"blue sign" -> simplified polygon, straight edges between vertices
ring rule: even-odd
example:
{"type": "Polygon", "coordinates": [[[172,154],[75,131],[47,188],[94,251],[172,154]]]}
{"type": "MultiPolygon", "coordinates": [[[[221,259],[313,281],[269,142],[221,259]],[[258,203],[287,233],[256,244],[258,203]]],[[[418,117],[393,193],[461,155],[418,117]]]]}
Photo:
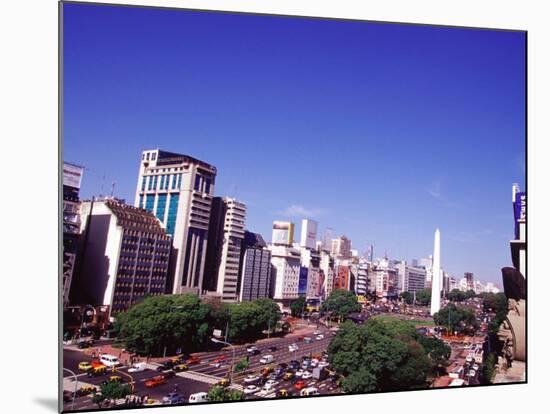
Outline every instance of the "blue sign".
{"type": "Polygon", "coordinates": [[[526,192],[517,192],[514,204],[514,210],[515,232],[515,239],[519,239],[519,225],[520,221],[526,221],[526,192]]]}
{"type": "Polygon", "coordinates": [[[307,290],[308,268],[301,266],[300,269],[298,285],[298,294],[301,295],[306,295],[307,291],[307,290]]]}

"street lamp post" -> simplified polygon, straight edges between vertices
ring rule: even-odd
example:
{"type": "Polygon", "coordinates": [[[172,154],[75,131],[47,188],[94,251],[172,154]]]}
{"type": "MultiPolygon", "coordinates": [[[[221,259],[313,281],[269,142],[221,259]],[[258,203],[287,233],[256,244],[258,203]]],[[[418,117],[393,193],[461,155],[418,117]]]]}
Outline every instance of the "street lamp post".
{"type": "Polygon", "coordinates": [[[77,388],[78,384],[78,380],[77,376],[73,371],[66,368],[63,368],[63,370],[69,372],[74,378],[75,383],[73,395],[72,397],[71,410],[74,410],[74,405],[76,397],[77,388]]]}
{"type": "Polygon", "coordinates": [[[229,346],[232,350],[232,358],[230,374],[230,383],[232,383],[233,375],[234,364],[235,354],[235,347],[231,344],[223,340],[222,340],[215,338],[211,338],[211,341],[215,343],[221,343],[229,346]]]}

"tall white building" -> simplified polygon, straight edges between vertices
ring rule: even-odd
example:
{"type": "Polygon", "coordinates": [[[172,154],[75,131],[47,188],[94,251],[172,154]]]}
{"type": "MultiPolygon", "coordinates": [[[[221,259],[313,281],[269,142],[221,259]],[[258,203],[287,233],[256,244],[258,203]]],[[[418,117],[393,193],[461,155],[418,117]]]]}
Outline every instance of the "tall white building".
{"type": "Polygon", "coordinates": [[[311,249],[315,249],[316,247],[317,232],[318,224],[316,221],[308,219],[303,219],[302,222],[300,242],[300,246],[311,249]]]}
{"type": "Polygon", "coordinates": [[[307,268],[307,279],[306,298],[317,298],[319,295],[319,283],[320,261],[320,253],[315,250],[302,247],[300,250],[301,254],[301,266],[307,268]]]}
{"type": "Polygon", "coordinates": [[[215,290],[216,294],[223,302],[237,302],[239,293],[239,279],[242,244],[245,232],[245,222],[246,206],[242,203],[233,198],[223,197],[214,197],[212,201],[212,207],[211,211],[204,278],[202,287],[211,294],[215,290]]]}
{"type": "Polygon", "coordinates": [[[135,200],[135,206],[143,208],[151,212],[160,220],[168,235],[172,237],[173,254],[170,267],[170,285],[168,289],[175,294],[189,291],[199,293],[202,288],[211,204],[215,181],[216,167],[192,157],[156,149],[143,151],[139,171],[135,200]]]}
{"type": "Polygon", "coordinates": [[[291,247],[270,245],[269,249],[271,252],[271,281],[273,288],[273,299],[281,301],[291,300],[298,298],[298,288],[300,272],[300,267],[301,256],[299,250],[291,247]]]}
{"type": "Polygon", "coordinates": [[[412,293],[424,289],[426,284],[426,269],[422,267],[417,267],[408,265],[406,261],[401,261],[396,266],[398,271],[399,277],[398,289],[400,293],[405,292],[410,292],[412,293]]]}
{"type": "Polygon", "coordinates": [[[331,254],[335,257],[343,259],[347,259],[351,258],[351,241],[345,235],[340,237],[332,240],[331,247],[331,254]]]}
{"type": "Polygon", "coordinates": [[[320,295],[325,299],[329,296],[333,289],[334,285],[334,260],[332,256],[324,250],[320,252],[320,295]]]}

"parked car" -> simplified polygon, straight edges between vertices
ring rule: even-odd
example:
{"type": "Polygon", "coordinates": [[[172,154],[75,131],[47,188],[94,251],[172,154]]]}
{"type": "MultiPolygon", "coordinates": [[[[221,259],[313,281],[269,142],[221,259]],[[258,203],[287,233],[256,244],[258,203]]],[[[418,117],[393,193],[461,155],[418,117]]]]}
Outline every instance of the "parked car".
{"type": "Polygon", "coordinates": [[[205,392],[198,392],[200,393],[191,394],[188,401],[190,402],[188,403],[199,403],[206,402],[207,400],[207,393],[205,392]]]}
{"type": "Polygon", "coordinates": [[[145,386],[148,388],[152,388],[166,383],[166,380],[164,376],[163,375],[159,375],[152,378],[152,379],[145,382],[145,386]]]}
{"type": "Polygon", "coordinates": [[[176,392],[172,392],[162,398],[162,403],[168,405],[181,404],[185,404],[186,400],[184,396],[176,392]]]}

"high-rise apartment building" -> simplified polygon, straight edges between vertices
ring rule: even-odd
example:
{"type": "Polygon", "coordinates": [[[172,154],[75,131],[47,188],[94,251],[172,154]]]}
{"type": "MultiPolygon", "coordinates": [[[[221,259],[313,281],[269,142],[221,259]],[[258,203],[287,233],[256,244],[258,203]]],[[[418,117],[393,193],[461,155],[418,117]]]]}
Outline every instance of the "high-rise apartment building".
{"type": "Polygon", "coordinates": [[[76,261],[78,244],[80,232],[80,217],[79,210],[80,206],[79,193],[83,171],[82,167],[67,163],[64,163],[63,168],[63,256],[62,260],[63,266],[62,272],[63,304],[65,308],[69,302],[69,295],[76,261]]]}
{"type": "Polygon", "coordinates": [[[398,290],[400,293],[406,291],[411,293],[416,292],[425,288],[426,284],[426,269],[423,267],[418,267],[409,265],[404,261],[400,261],[396,266],[398,273],[398,290]]]}
{"type": "Polygon", "coordinates": [[[303,268],[307,269],[307,275],[306,292],[305,294],[307,298],[319,298],[320,270],[320,253],[316,250],[311,249],[309,248],[301,247],[300,251],[301,253],[301,264],[303,268]]]}
{"type": "Polygon", "coordinates": [[[285,302],[294,299],[298,298],[298,289],[300,274],[300,251],[291,247],[270,245],[269,248],[271,252],[271,262],[272,268],[271,279],[273,299],[285,302]]]}
{"type": "Polygon", "coordinates": [[[143,150],[135,199],[135,206],[143,208],[152,213],[159,219],[168,234],[172,239],[172,256],[170,260],[170,277],[167,290],[172,293],[194,292],[200,293],[202,289],[211,205],[215,181],[216,167],[189,156],[157,150],[143,150]]]}
{"type": "Polygon", "coordinates": [[[252,233],[245,230],[245,234],[242,247],[241,274],[239,301],[252,301],[261,298],[266,298],[270,297],[271,281],[271,252],[267,248],[265,241],[260,234],[252,233]]]}
{"type": "Polygon", "coordinates": [[[323,250],[320,253],[320,277],[319,277],[321,289],[321,295],[324,300],[329,296],[333,289],[334,279],[334,258],[327,252],[323,250]]]}
{"type": "Polygon", "coordinates": [[[302,222],[300,242],[300,247],[311,249],[315,249],[316,247],[317,232],[318,224],[316,221],[308,219],[303,219],[302,222]]]}
{"type": "Polygon", "coordinates": [[[237,302],[239,294],[239,277],[242,243],[245,233],[245,220],[246,208],[244,204],[233,198],[223,197],[214,197],[212,201],[212,208],[210,217],[209,236],[207,247],[206,261],[203,282],[203,289],[211,291],[215,290],[217,295],[225,302],[237,302]]]}
{"type": "Polygon", "coordinates": [[[81,266],[73,287],[71,300],[78,304],[101,305],[109,306],[108,314],[124,311],[147,295],[164,295],[167,280],[171,241],[161,226],[159,221],[153,214],[141,209],[121,203],[113,198],[97,201],[87,201],[82,203],[81,208],[82,223],[81,228],[83,232],[79,258],[81,266]]]}
{"type": "Polygon", "coordinates": [[[466,289],[469,290],[474,290],[474,274],[470,272],[465,272],[464,274],[464,278],[466,281],[466,289]]]}
{"type": "Polygon", "coordinates": [[[332,240],[331,247],[331,255],[337,258],[346,259],[351,258],[351,241],[345,235],[340,237],[332,240]]]}

